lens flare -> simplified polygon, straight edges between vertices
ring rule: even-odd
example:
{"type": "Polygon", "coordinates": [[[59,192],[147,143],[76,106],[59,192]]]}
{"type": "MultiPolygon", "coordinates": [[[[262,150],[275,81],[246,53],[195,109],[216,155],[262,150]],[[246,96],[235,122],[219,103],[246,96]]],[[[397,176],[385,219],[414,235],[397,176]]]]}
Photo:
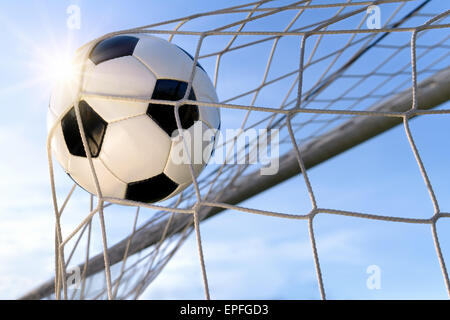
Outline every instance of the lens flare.
{"type": "Polygon", "coordinates": [[[44,62],[44,69],[47,73],[45,77],[54,84],[64,82],[71,82],[76,79],[78,72],[72,57],[67,54],[57,54],[53,56],[46,58],[44,62]]]}

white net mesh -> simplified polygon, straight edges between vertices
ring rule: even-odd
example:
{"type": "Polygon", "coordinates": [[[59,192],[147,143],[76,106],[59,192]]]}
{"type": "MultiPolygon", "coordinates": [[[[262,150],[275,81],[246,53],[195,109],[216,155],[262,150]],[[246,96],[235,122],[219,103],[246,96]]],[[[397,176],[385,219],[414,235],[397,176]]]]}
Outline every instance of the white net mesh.
{"type": "MultiPolygon", "coordinates": [[[[449,279],[436,229],[436,221],[450,215],[441,211],[409,126],[410,119],[419,116],[448,113],[445,102],[449,100],[450,58],[449,12],[428,1],[282,1],[259,1],[110,34],[95,41],[120,33],[147,33],[165,38],[193,53],[195,62],[200,61],[214,81],[221,103],[197,102],[212,108],[222,108],[222,128],[240,128],[243,135],[251,129],[279,129],[279,172],[273,175],[260,175],[260,165],[245,163],[212,164],[196,179],[194,184],[174,199],[155,205],[91,196],[88,213],[79,205],[87,195],[75,185],[70,191],[57,187],[50,150],[49,156],[56,217],[56,277],[28,294],[24,298],[105,299],[137,299],[157,276],[193,231],[196,236],[206,298],[210,297],[203,253],[199,222],[228,209],[241,212],[308,221],[310,238],[320,295],[326,297],[326,286],[322,278],[319,251],[316,246],[314,219],[317,215],[338,215],[393,222],[430,225],[436,251],[447,290],[450,295],[449,279]],[[419,219],[324,208],[316,200],[314,185],[308,178],[308,169],[396,125],[402,125],[434,207],[428,218],[419,219]],[[259,208],[242,207],[237,204],[301,172],[311,203],[311,209],[305,212],[275,212],[259,208]],[[81,287],[75,291],[68,288],[68,280],[78,266],[81,276],[81,287]],[[378,7],[383,15],[382,25],[369,29],[369,21],[378,7]],[[58,194],[65,191],[68,196],[58,200],[58,194]]],[[[228,159],[246,159],[252,152],[250,142],[245,146],[228,152],[228,159]]],[[[152,101],[144,97],[101,97],[109,99],[152,101]]]]}

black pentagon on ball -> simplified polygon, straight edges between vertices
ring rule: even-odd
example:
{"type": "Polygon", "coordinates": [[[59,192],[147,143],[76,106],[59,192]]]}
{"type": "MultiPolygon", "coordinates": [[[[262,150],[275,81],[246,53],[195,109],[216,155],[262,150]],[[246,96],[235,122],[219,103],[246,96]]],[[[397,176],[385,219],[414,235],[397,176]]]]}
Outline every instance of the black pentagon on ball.
{"type": "MultiPolygon", "coordinates": [[[[153,119],[169,136],[172,136],[173,132],[178,129],[175,116],[174,106],[168,105],[150,103],[147,110],[147,115],[153,119]]],[[[188,84],[182,81],[162,79],[157,81],[153,92],[152,99],[174,101],[182,100],[186,92],[188,84]]],[[[182,129],[189,129],[195,122],[199,120],[199,110],[197,105],[181,105],[178,110],[182,129]]],[[[188,99],[195,101],[196,97],[194,91],[191,89],[188,99]]]]}
{"type": "Polygon", "coordinates": [[[126,199],[134,201],[149,203],[160,201],[168,196],[178,188],[178,184],[173,181],[163,173],[146,180],[130,183],[128,184],[126,194],[126,199]]]}
{"type": "MultiPolygon", "coordinates": [[[[107,122],[100,117],[89,105],[86,101],[83,100],[79,102],[79,108],[82,122],[91,156],[91,157],[95,158],[99,155],[103,141],[107,126],[107,122]]],[[[75,156],[86,157],[86,155],[81,136],[76,116],[75,108],[73,106],[62,119],[61,122],[64,138],[68,149],[71,154],[75,156]]]]}
{"type": "Polygon", "coordinates": [[[139,40],[138,38],[131,36],[119,35],[102,41],[97,44],[91,52],[89,57],[92,62],[96,65],[102,62],[125,56],[129,56],[133,55],[134,51],[139,40]]]}
{"type": "MultiPolygon", "coordinates": [[[[192,58],[192,61],[194,61],[194,57],[192,55],[182,48],[178,46],[177,46],[180,50],[184,52],[191,60],[192,58]]],[[[199,62],[197,62],[197,66],[202,69],[202,70],[206,72],[199,62]]]]}

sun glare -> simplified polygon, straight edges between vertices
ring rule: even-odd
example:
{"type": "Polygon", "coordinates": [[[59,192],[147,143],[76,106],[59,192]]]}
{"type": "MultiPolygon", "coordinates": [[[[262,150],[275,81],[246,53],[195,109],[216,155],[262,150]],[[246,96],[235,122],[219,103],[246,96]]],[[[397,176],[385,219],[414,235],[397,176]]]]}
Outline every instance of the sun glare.
{"type": "Polygon", "coordinates": [[[44,68],[48,72],[47,76],[49,80],[53,83],[62,82],[67,82],[75,79],[77,75],[76,68],[74,64],[73,60],[71,56],[67,54],[61,54],[59,55],[55,55],[46,59],[44,68]]]}

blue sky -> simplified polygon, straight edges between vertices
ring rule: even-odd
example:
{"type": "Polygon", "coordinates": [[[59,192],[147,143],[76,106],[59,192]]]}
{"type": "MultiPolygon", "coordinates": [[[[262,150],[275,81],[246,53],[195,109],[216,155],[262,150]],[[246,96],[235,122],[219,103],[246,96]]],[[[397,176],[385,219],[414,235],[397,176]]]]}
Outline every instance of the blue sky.
{"type": "MultiPolygon", "coordinates": [[[[106,33],[242,3],[238,1],[217,2],[194,0],[189,2],[178,0],[162,3],[158,1],[37,1],[17,2],[0,0],[0,31],[2,42],[0,57],[0,105],[2,109],[0,120],[0,145],[3,150],[0,167],[0,298],[15,298],[52,275],[54,218],[51,203],[46,152],[46,115],[50,86],[42,60],[46,55],[68,47],[75,49],[90,40],[106,33]],[[81,30],[68,30],[66,26],[67,8],[71,3],[81,7],[81,30]]],[[[383,299],[404,298],[445,299],[447,295],[432,240],[430,226],[380,222],[339,216],[318,215],[315,220],[317,242],[327,297],[334,299],[383,299]],[[367,269],[372,264],[381,268],[381,290],[370,290],[366,287],[367,269]]],[[[220,299],[236,298],[319,299],[319,295],[306,222],[279,219],[228,211],[203,223],[201,228],[212,297],[220,299]]],[[[428,218],[433,214],[433,207],[402,127],[397,127],[308,171],[319,207],[405,217],[428,218]]],[[[450,152],[446,147],[450,131],[449,116],[423,116],[411,122],[411,129],[429,175],[442,211],[450,213],[450,171],[448,167],[450,152]]],[[[181,249],[142,297],[151,299],[203,298],[201,277],[194,237],[190,237],[181,249]]],[[[306,213],[312,207],[302,178],[298,176],[245,202],[243,206],[289,213],[306,213]]],[[[245,86],[262,78],[260,74],[241,71],[240,60],[232,55],[220,81],[218,96],[222,100],[244,90],[245,86]]],[[[279,57],[279,67],[270,75],[275,76],[296,66],[295,42],[286,41],[279,57]]],[[[450,259],[450,221],[441,219],[437,225],[444,257],[450,259]]],[[[270,45],[261,47],[261,55],[245,59],[248,70],[255,70],[267,60],[270,45]]],[[[222,110],[224,126],[237,126],[242,118],[243,111],[222,110]]],[[[257,102],[266,106],[276,105],[280,101],[275,88],[258,98],[257,102]]],[[[196,42],[192,37],[176,37],[175,41],[192,52],[196,42]]],[[[57,177],[62,192],[70,187],[70,181],[59,171],[57,177]]],[[[433,0],[429,7],[431,12],[447,10],[443,1],[433,0]]],[[[268,21],[253,28],[272,28],[286,17],[281,16],[279,21],[268,21]]],[[[210,75],[214,69],[214,59],[201,62],[210,75]]],[[[81,192],[76,198],[75,209],[84,205],[85,196],[81,192]]],[[[111,225],[113,239],[119,239],[119,225],[111,225]]],[[[79,217],[67,217],[67,229],[76,224],[79,217]]],[[[211,39],[210,48],[223,43],[223,39],[211,39]]],[[[438,66],[447,67],[450,61],[448,57],[438,66]]],[[[124,223],[129,223],[131,215],[123,214],[124,223]]],[[[305,84],[312,83],[315,75],[311,73],[305,84]]],[[[354,72],[364,72],[364,65],[360,65],[354,72]]],[[[341,89],[333,86],[330,96],[341,89]]],[[[245,97],[236,103],[250,103],[245,97]]],[[[201,30],[203,24],[192,26],[201,30]]],[[[262,115],[254,115],[253,121],[262,115]]]]}

